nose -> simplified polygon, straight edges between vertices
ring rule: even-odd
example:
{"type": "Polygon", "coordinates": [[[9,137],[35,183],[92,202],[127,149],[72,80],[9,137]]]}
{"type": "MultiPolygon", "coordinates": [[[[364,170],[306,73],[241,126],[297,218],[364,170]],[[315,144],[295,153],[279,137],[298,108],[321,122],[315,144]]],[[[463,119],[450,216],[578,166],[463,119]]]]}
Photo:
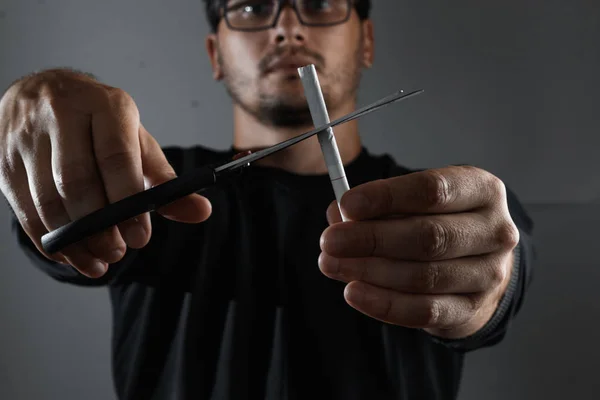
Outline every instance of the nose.
{"type": "Polygon", "coordinates": [[[287,43],[291,45],[296,45],[303,44],[305,41],[304,25],[302,25],[293,7],[288,4],[286,4],[282,7],[278,22],[274,29],[275,40],[279,46],[280,45],[287,43]]]}

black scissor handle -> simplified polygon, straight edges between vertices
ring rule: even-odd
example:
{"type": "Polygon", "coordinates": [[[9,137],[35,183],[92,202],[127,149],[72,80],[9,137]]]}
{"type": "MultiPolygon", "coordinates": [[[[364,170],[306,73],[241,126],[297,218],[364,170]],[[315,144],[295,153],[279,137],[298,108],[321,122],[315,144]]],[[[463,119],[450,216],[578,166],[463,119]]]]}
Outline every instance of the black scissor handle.
{"type": "Polygon", "coordinates": [[[41,241],[43,249],[48,253],[52,254],[60,251],[69,245],[79,242],[85,238],[101,232],[113,226],[144,213],[157,209],[187,195],[191,194],[216,183],[216,175],[214,169],[208,166],[203,166],[171,180],[108,205],[77,220],[71,222],[42,236],[41,241]]]}

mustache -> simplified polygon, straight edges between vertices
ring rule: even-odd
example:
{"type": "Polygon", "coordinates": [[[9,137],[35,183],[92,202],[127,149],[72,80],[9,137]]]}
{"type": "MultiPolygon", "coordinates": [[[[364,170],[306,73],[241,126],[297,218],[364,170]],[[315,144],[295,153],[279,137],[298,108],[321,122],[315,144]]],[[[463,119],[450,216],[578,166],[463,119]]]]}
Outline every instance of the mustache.
{"type": "Polygon", "coordinates": [[[260,61],[258,66],[261,73],[264,74],[267,70],[269,66],[274,60],[283,56],[293,56],[298,55],[303,56],[312,60],[315,67],[317,71],[321,71],[325,64],[325,60],[323,56],[316,52],[310,50],[304,47],[292,47],[289,46],[285,47],[278,47],[272,52],[267,55],[260,61]]]}

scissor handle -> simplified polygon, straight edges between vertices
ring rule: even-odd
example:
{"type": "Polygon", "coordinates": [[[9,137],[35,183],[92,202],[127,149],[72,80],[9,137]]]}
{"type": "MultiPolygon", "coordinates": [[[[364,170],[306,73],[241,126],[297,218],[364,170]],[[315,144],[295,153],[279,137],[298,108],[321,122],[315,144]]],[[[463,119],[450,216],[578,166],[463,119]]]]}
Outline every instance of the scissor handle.
{"type": "Polygon", "coordinates": [[[60,251],[69,245],[79,242],[85,238],[101,232],[113,226],[144,213],[155,210],[180,198],[216,184],[216,175],[214,169],[205,165],[169,181],[110,204],[79,219],[71,222],[42,236],[41,241],[43,249],[48,253],[52,254],[60,251]]]}

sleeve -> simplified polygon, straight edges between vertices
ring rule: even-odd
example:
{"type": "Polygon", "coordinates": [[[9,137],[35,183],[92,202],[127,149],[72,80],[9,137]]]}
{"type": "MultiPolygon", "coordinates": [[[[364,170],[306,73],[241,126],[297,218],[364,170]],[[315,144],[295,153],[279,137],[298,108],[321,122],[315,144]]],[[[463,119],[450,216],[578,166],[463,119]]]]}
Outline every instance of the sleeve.
{"type": "Polygon", "coordinates": [[[506,335],[512,322],[520,310],[524,302],[527,291],[531,284],[533,275],[533,265],[537,257],[533,239],[533,230],[534,224],[515,194],[507,187],[507,197],[510,214],[520,233],[520,240],[514,251],[514,265],[508,287],[495,312],[486,325],[472,335],[463,339],[451,340],[440,338],[430,335],[433,341],[461,352],[467,352],[495,345],[501,342],[506,335]]]}
{"type": "MultiPolygon", "coordinates": [[[[12,213],[11,218],[11,228],[17,244],[22,250],[33,266],[37,268],[54,280],[79,286],[86,286],[93,287],[109,285],[115,282],[132,268],[141,254],[151,253],[151,255],[160,251],[152,248],[153,243],[159,243],[159,240],[153,240],[145,247],[139,250],[128,248],[124,257],[118,262],[110,265],[106,274],[100,278],[90,278],[83,275],[72,266],[57,263],[48,259],[40,253],[35,245],[23,229],[9,204],[9,209],[12,213]]],[[[178,174],[182,168],[187,167],[187,163],[193,162],[191,155],[188,156],[186,151],[180,148],[174,147],[162,149],[168,160],[178,174]]],[[[151,218],[153,229],[153,238],[157,233],[157,228],[163,226],[160,216],[155,213],[151,213],[151,218]]]]}

